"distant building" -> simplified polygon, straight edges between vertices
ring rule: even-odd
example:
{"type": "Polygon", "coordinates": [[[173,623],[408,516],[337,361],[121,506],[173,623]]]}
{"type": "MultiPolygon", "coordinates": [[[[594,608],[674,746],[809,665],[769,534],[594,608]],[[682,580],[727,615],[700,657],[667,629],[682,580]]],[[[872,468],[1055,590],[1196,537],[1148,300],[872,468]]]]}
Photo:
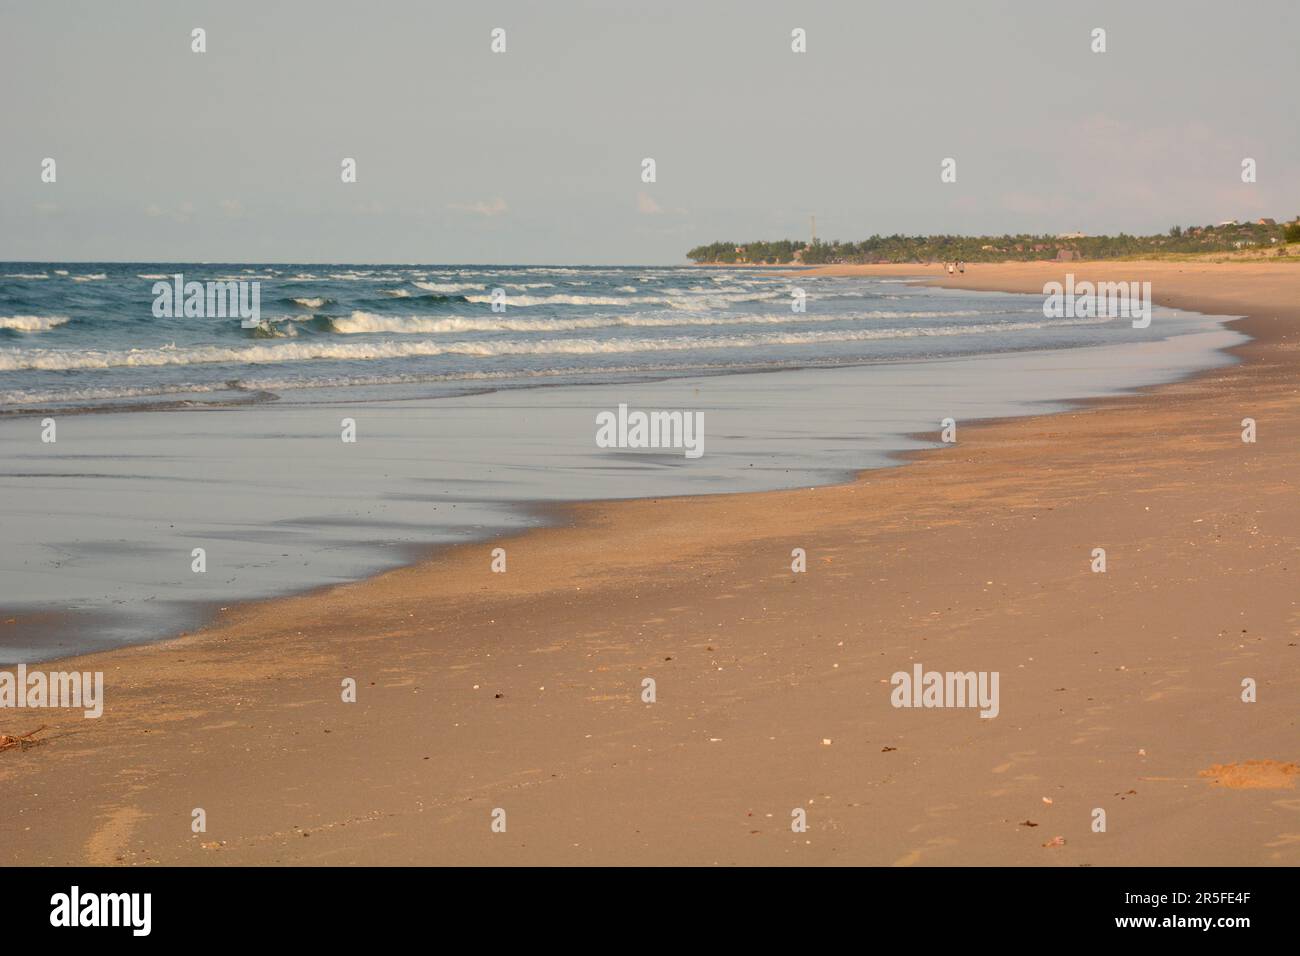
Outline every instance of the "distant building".
{"type": "Polygon", "coordinates": [[[1068,240],[1086,238],[1085,234],[1081,232],[1072,232],[1068,233],[1060,234],[1055,238],[1068,240]]]}
{"type": "Polygon", "coordinates": [[[1264,226],[1275,226],[1276,224],[1275,220],[1271,218],[1259,218],[1256,222],[1256,224],[1264,226]]]}
{"type": "Polygon", "coordinates": [[[1234,226],[1238,225],[1237,220],[1233,219],[1219,222],[1217,227],[1234,226]]]}
{"type": "Polygon", "coordinates": [[[1057,249],[1056,261],[1073,261],[1077,259],[1077,255],[1075,251],[1067,249],[1057,249]]]}

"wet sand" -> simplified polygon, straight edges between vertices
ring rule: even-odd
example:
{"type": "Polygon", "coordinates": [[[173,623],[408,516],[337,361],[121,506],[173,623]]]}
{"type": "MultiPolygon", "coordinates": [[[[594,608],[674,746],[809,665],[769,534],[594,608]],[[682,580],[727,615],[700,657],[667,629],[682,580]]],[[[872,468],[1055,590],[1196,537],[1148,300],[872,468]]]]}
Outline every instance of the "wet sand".
{"type": "MultiPolygon", "coordinates": [[[[1208,313],[1247,315],[1241,364],[1060,414],[960,425],[957,446],[915,453],[906,467],[867,472],[850,484],[801,490],[564,506],[561,526],[447,551],[431,561],[311,595],[231,608],[217,625],[180,640],[72,659],[50,669],[104,670],[108,697],[99,721],[54,711],[0,711],[0,733],[20,734],[46,723],[44,745],[0,752],[0,862],[7,864],[679,863],[684,864],[1295,864],[1300,858],[1296,699],[1300,686],[1300,517],[1295,490],[1300,461],[1300,266],[1279,264],[971,264],[952,286],[1032,292],[1061,277],[1151,280],[1157,303],[1208,313]],[[889,675],[912,668],[1000,672],[1000,714],[990,721],[971,709],[893,709],[889,675]],[[508,573],[491,573],[491,547],[507,549],[508,573]],[[1241,442],[1241,419],[1258,420],[1258,443],[1241,442]],[[792,548],[807,550],[807,573],[790,573],[792,548]],[[1107,573],[1089,570],[1095,547],[1107,549],[1107,573]],[[1257,681],[1258,703],[1241,702],[1242,679],[1257,681]],[[807,811],[807,833],[790,831],[794,809],[807,811]],[[358,702],[342,703],[339,685],[351,676],[358,702]],[[193,809],[206,811],[206,833],[191,833],[193,809]],[[1091,832],[1095,808],[1106,810],[1107,832],[1091,832]],[[655,680],[656,702],[641,701],[643,679],[655,680]],[[492,832],[495,808],[505,810],[506,833],[492,832]]],[[[862,270],[917,274],[914,266],[862,270]]]]}

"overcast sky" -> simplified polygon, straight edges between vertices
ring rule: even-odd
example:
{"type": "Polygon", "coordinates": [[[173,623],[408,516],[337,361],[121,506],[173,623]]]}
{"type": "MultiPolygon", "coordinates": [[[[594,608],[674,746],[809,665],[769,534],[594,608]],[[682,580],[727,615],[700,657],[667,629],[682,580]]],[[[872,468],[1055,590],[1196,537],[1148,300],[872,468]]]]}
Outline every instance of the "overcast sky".
{"type": "Polygon", "coordinates": [[[1279,2],[921,2],[694,0],[500,2],[421,0],[246,2],[0,0],[0,259],[543,263],[676,263],[691,246],[717,239],[805,238],[812,213],[823,238],[859,239],[874,233],[1155,232],[1173,225],[1300,213],[1299,3],[1279,2]],[[340,182],[342,158],[357,159],[358,182],[340,182]],[[207,53],[190,52],[192,28],[207,29],[207,53]],[[1092,28],[1107,29],[1107,53],[1090,52],[1092,28]],[[489,51],[492,28],[506,29],[507,53],[489,51]],[[957,183],[939,182],[944,157],[957,160],[957,183]],[[657,183],[641,183],[642,158],[657,160],[657,183]],[[1259,164],[1256,184],[1240,181],[1245,156],[1259,164]],[[57,161],[57,183],[40,182],[44,157],[57,161]],[[792,53],[790,33],[807,30],[807,53],[792,53]]]}

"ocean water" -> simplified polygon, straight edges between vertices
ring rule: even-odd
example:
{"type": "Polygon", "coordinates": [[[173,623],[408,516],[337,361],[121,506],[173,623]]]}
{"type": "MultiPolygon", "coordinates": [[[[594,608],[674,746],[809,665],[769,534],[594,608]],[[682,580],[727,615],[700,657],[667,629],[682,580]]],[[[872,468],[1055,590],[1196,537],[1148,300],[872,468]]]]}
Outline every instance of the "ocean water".
{"type": "Polygon", "coordinates": [[[784,277],[760,269],[636,268],[0,263],[0,411],[118,405],[333,400],[341,394],[376,396],[444,395],[475,388],[729,371],[924,359],[1160,339],[1169,329],[1133,330],[1128,322],[1091,319],[1044,319],[1037,299],[929,290],[899,279],[784,277]],[[238,318],[155,317],[153,287],[179,272],[188,281],[259,281],[262,324],[246,329],[238,318]],[[806,313],[793,312],[791,291],[798,286],[808,293],[806,313]],[[492,311],[493,289],[503,290],[505,312],[492,311]]]}
{"type": "Polygon", "coordinates": [[[894,279],[784,277],[760,271],[657,268],[41,265],[0,266],[0,663],[30,662],[162,638],[199,625],[231,603],[360,579],[449,544],[482,542],[484,574],[489,573],[490,538],[548,521],[553,502],[740,492],[823,485],[896,462],[898,452],[937,444],[941,419],[971,420],[1057,411],[1070,402],[1165,382],[1231,361],[1222,350],[1245,340],[1219,317],[1157,309],[1148,330],[1124,320],[1043,319],[1041,297],[937,290],[894,279]],[[152,284],[178,270],[189,280],[261,276],[264,329],[241,329],[239,319],[154,319],[152,284]],[[675,449],[605,449],[596,442],[597,416],[621,405],[702,414],[704,454],[694,459],[675,449]],[[790,289],[807,290],[807,314],[790,311],[790,289]],[[491,311],[491,289],[506,289],[506,312],[491,311]],[[205,549],[206,571],[193,571],[193,549],[205,549]],[[344,419],[355,423],[356,442],[341,441],[344,419]],[[42,440],[53,418],[58,440],[42,440]]]}

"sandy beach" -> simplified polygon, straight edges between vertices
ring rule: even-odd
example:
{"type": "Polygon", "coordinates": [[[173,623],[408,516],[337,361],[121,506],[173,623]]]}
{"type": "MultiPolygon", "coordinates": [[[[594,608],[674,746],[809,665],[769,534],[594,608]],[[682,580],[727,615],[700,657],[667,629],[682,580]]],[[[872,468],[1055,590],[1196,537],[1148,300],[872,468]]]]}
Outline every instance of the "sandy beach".
{"type": "Polygon", "coordinates": [[[1300,686],[1300,509],[1300,264],[1115,262],[973,265],[950,279],[936,266],[827,267],[825,275],[933,273],[942,287],[1038,293],[1053,279],[1150,280],[1157,304],[1245,318],[1234,326],[1252,336],[1231,367],[1058,414],[960,425],[958,442],[832,488],[564,505],[557,526],[448,550],[423,563],[302,596],[228,608],[211,627],[172,641],[74,658],[50,667],[105,672],[104,717],[0,711],[0,734],[24,734],[44,724],[43,745],[0,752],[0,864],[452,864],[1293,865],[1300,862],[1300,774],[1295,703],[1300,686]],[[919,663],[927,669],[1000,672],[1001,712],[989,721],[971,709],[905,710],[890,706],[890,675],[919,663]],[[507,549],[509,573],[491,573],[491,548],[507,549]],[[807,550],[807,573],[791,573],[793,548],[807,550]],[[1244,417],[1257,420],[1258,442],[1241,441],[1244,417]],[[1106,574],[1089,568],[1096,547],[1107,550],[1106,574]],[[357,703],[341,701],[343,679],[357,681],[357,703]],[[1257,682],[1258,702],[1241,701],[1244,678],[1257,682]],[[791,832],[793,810],[806,811],[807,832],[791,832]],[[206,833],[191,832],[194,809],[206,812],[206,833]],[[1106,811],[1106,832],[1092,832],[1096,808],[1106,811]],[[644,679],[654,679],[656,701],[642,702],[644,679]],[[493,832],[494,810],[505,810],[506,832],[493,832]]]}

